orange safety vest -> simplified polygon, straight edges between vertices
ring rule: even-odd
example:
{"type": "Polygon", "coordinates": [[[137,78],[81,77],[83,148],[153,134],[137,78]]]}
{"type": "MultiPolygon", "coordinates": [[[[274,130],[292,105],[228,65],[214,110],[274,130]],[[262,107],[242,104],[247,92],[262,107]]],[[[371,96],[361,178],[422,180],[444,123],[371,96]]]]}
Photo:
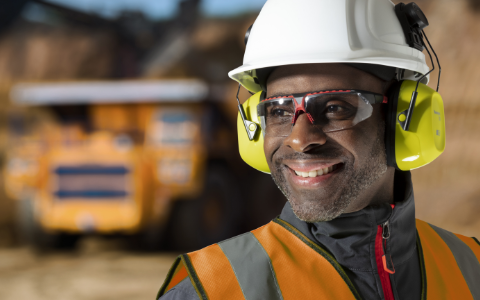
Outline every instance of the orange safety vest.
{"type": "MultiPolygon", "coordinates": [[[[328,252],[308,238],[287,222],[277,218],[268,224],[253,231],[191,253],[182,255],[177,258],[157,296],[157,299],[188,276],[201,300],[278,299],[332,299],[353,300],[361,297],[340,265],[328,252]]],[[[451,233],[417,219],[417,245],[422,275],[422,292],[421,299],[480,299],[480,243],[475,239],[451,233]]]]}

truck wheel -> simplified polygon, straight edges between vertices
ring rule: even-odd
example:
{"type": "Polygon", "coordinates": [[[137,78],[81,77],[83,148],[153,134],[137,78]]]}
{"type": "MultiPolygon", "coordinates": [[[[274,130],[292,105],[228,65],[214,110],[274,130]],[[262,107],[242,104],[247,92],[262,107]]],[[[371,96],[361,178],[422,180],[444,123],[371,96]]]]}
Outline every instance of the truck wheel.
{"type": "Polygon", "coordinates": [[[127,248],[137,251],[150,252],[154,252],[159,251],[164,249],[165,245],[165,229],[163,225],[157,224],[152,224],[146,228],[141,232],[127,237],[127,248]]]}
{"type": "Polygon", "coordinates": [[[169,229],[170,240],[176,250],[195,250],[226,239],[238,234],[242,224],[241,223],[243,215],[243,200],[240,194],[239,186],[231,172],[225,165],[218,164],[212,164],[208,167],[204,186],[201,194],[197,199],[180,200],[176,201],[171,216],[169,229]]]}
{"type": "Polygon", "coordinates": [[[54,237],[54,243],[52,248],[56,250],[63,250],[68,251],[75,250],[79,240],[81,236],[77,234],[59,233],[61,234],[56,234],[54,237]]]}
{"type": "Polygon", "coordinates": [[[74,249],[80,236],[62,233],[60,234],[49,233],[44,230],[36,219],[34,209],[34,204],[32,199],[22,199],[17,202],[18,206],[17,209],[17,226],[19,235],[21,240],[38,252],[44,252],[54,250],[67,250],[74,249]]]}

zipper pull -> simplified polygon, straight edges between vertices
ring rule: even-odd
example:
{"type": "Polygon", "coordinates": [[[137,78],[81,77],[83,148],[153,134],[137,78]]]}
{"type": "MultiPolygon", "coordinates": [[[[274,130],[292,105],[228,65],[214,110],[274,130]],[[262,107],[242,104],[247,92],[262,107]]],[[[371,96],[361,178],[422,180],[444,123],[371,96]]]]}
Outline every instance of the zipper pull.
{"type": "Polygon", "coordinates": [[[383,266],[385,271],[390,274],[394,274],[395,272],[394,266],[392,261],[391,256],[387,249],[386,244],[390,236],[390,232],[389,221],[386,221],[382,226],[382,238],[383,238],[382,242],[382,246],[384,254],[382,257],[383,266]]]}

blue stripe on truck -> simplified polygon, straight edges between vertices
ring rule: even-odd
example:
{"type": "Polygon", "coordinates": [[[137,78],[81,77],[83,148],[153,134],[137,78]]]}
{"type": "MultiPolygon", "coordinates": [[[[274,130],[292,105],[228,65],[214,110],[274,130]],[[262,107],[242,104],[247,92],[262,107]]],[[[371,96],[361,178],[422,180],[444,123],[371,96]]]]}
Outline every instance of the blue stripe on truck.
{"type": "Polygon", "coordinates": [[[55,192],[55,195],[59,198],[113,198],[124,197],[128,195],[128,193],[124,191],[106,191],[98,190],[86,190],[82,191],[59,191],[55,192]]]}
{"type": "Polygon", "coordinates": [[[129,169],[125,167],[121,166],[115,167],[91,166],[83,166],[79,167],[59,167],[54,170],[55,173],[59,175],[123,175],[129,173],[129,169]]]}

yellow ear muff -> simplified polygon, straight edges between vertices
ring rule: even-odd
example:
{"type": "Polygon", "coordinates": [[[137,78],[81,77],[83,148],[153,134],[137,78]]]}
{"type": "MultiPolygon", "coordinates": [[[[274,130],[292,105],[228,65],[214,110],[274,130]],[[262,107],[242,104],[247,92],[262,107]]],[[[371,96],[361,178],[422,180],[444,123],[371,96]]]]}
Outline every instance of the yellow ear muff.
{"type": "Polygon", "coordinates": [[[251,121],[257,123],[260,130],[258,130],[253,140],[250,140],[248,136],[242,119],[240,113],[238,114],[237,123],[239,150],[242,159],[250,166],[264,173],[271,173],[264,153],[264,139],[262,131],[260,128],[260,121],[257,115],[257,105],[259,104],[262,92],[258,92],[252,96],[242,105],[246,115],[246,118],[251,121]]]}
{"type": "Polygon", "coordinates": [[[394,149],[395,153],[388,153],[388,145],[387,148],[387,155],[394,157],[395,167],[403,171],[412,170],[427,165],[443,153],[445,146],[446,139],[445,132],[445,120],[443,100],[439,93],[427,86],[420,83],[418,89],[418,94],[413,112],[409,130],[405,132],[403,125],[406,119],[406,114],[411,100],[412,94],[415,90],[417,82],[408,80],[400,83],[397,95],[398,99],[391,99],[395,102],[391,107],[391,112],[388,117],[393,119],[387,120],[392,126],[387,126],[388,134],[394,133],[394,149]]]}

